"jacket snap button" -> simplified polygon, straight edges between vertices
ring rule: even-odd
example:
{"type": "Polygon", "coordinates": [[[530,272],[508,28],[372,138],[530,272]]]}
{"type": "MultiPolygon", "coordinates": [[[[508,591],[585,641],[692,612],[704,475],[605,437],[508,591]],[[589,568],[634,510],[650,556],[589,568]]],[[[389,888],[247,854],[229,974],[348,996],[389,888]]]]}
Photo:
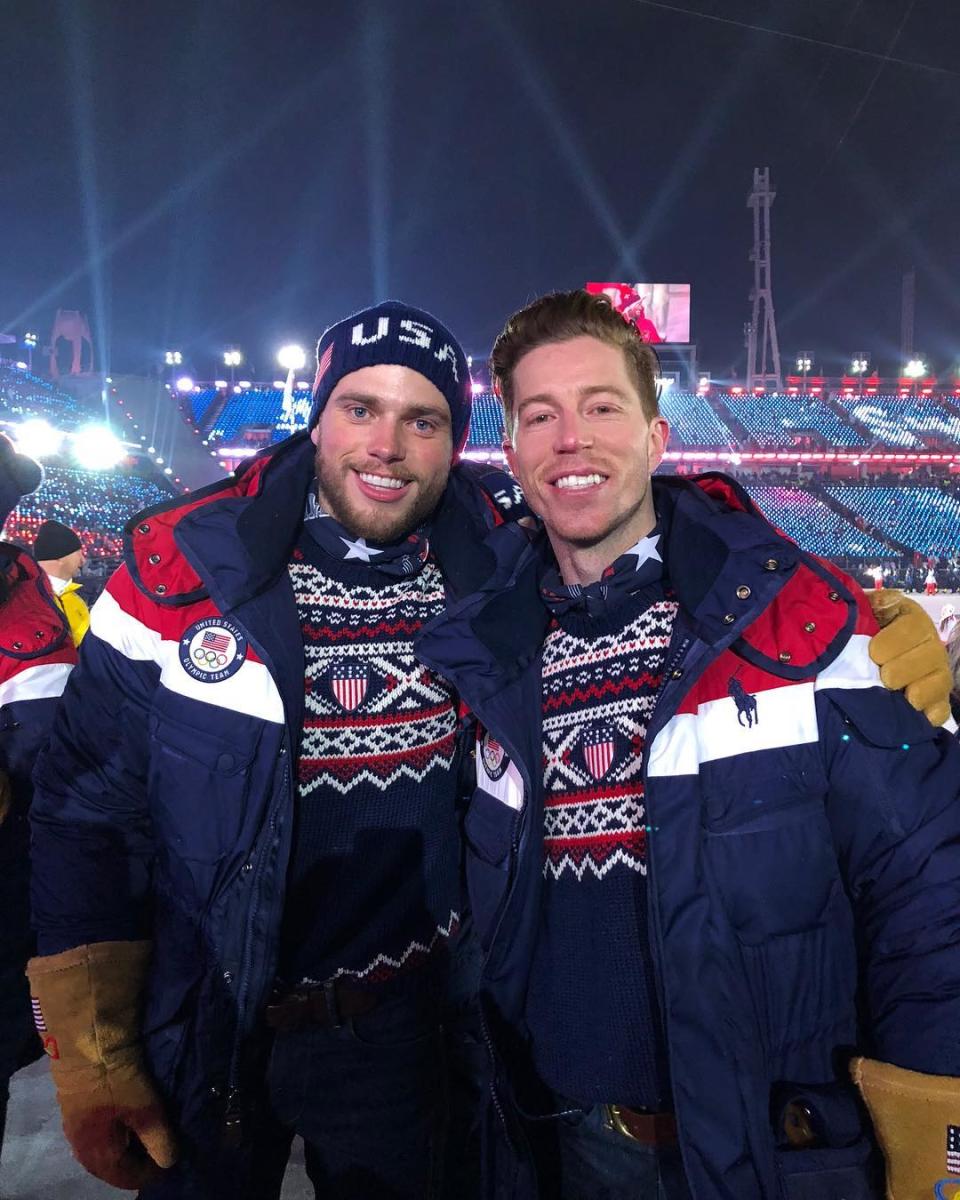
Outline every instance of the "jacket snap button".
{"type": "Polygon", "coordinates": [[[730,613],[726,613],[722,619],[724,624],[729,625],[735,622],[735,618],[734,614],[730,613]]]}
{"type": "Polygon", "coordinates": [[[805,623],[804,628],[806,632],[811,633],[816,630],[816,622],[810,621],[805,623]]]}
{"type": "Polygon", "coordinates": [[[839,594],[836,590],[831,590],[828,594],[828,598],[832,601],[838,601],[840,598],[839,594]]]}
{"type": "Polygon", "coordinates": [[[746,585],[740,585],[735,592],[739,600],[747,600],[751,595],[751,588],[746,585]]]}
{"type": "Polygon", "coordinates": [[[229,985],[233,983],[233,975],[231,971],[225,970],[222,976],[224,982],[229,985]]]}
{"type": "Polygon", "coordinates": [[[141,534],[146,534],[150,532],[150,525],[146,523],[143,523],[138,526],[138,532],[141,534]]]}
{"type": "Polygon", "coordinates": [[[45,636],[43,631],[39,630],[35,632],[35,638],[42,641],[45,636]]]}
{"type": "Polygon", "coordinates": [[[243,874],[247,874],[253,870],[253,863],[248,862],[243,865],[241,869],[243,874]]]}
{"type": "Polygon", "coordinates": [[[151,565],[155,565],[159,564],[161,560],[161,556],[155,553],[150,555],[148,560],[151,565]]]}
{"type": "Polygon", "coordinates": [[[786,663],[790,662],[792,658],[792,654],[788,651],[782,651],[778,656],[780,663],[786,663]]]}
{"type": "Polygon", "coordinates": [[[768,571],[774,571],[778,569],[779,563],[777,559],[771,558],[764,562],[764,569],[768,571]]]}
{"type": "Polygon", "coordinates": [[[13,644],[13,649],[18,650],[22,649],[22,641],[15,641],[13,644]]]}
{"type": "Polygon", "coordinates": [[[228,771],[232,769],[234,765],[234,756],[228,753],[220,754],[217,760],[217,768],[221,771],[228,771]]]}
{"type": "Polygon", "coordinates": [[[682,678],[683,674],[682,669],[676,669],[672,672],[671,676],[674,680],[678,680],[682,678]]]}
{"type": "Polygon", "coordinates": [[[162,595],[166,593],[167,589],[166,585],[162,584],[157,584],[155,589],[156,593],[162,595]]]}

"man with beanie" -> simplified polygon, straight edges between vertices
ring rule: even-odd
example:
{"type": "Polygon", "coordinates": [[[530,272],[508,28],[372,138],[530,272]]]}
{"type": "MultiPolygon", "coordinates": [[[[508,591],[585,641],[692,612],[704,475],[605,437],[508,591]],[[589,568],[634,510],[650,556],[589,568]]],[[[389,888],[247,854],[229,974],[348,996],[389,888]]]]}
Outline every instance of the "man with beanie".
{"type": "Polygon", "coordinates": [[[263,452],[222,483],[139,515],[126,528],[126,560],[95,605],[82,661],[36,773],[33,904],[40,949],[29,970],[69,1140],[78,1159],[99,1178],[149,1197],[277,1197],[294,1133],[305,1139],[307,1172],[323,1198],[424,1197],[435,1194],[437,1163],[457,1132],[448,1128],[441,1026],[462,921],[458,811],[465,728],[452,687],[414,660],[413,638],[463,587],[477,587],[488,566],[477,545],[498,518],[493,493],[514,487],[502,474],[456,465],[470,426],[471,386],[464,353],[452,334],[429,314],[392,301],[339,322],[321,336],[310,427],[263,452]]]}
{"type": "MultiPolygon", "coordinates": [[[[34,1026],[24,969],[35,947],[29,919],[29,835],[28,814],[32,791],[30,778],[36,755],[47,738],[59,697],[77,658],[63,611],[57,607],[47,578],[30,555],[12,543],[0,542],[0,1141],[2,1145],[10,1078],[17,1070],[43,1053],[34,1026]]],[[[43,479],[38,463],[17,452],[5,435],[0,435],[0,526],[22,496],[35,492],[43,479]]]]}
{"type": "Polygon", "coordinates": [[[40,525],[33,548],[34,558],[48,577],[57,602],[67,617],[74,643],[79,646],[90,625],[89,609],[80,594],[80,584],[74,580],[84,564],[84,554],[81,541],[77,534],[66,525],[54,520],[47,520],[40,525]]]}

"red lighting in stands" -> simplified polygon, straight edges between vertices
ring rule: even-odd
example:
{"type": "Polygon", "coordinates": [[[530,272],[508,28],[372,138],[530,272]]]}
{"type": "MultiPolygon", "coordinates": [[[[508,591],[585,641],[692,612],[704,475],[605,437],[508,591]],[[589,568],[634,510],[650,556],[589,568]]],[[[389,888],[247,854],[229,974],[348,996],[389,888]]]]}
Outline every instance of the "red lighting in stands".
{"type": "Polygon", "coordinates": [[[810,388],[811,394],[816,395],[820,395],[822,391],[822,387],[817,386],[810,388]]]}
{"type": "Polygon", "coordinates": [[[928,396],[933,394],[933,387],[923,387],[922,390],[922,395],[928,396]]]}
{"type": "Polygon", "coordinates": [[[741,395],[743,392],[743,388],[739,386],[735,386],[730,389],[732,395],[741,395]]]}
{"type": "Polygon", "coordinates": [[[761,395],[765,394],[765,389],[761,386],[756,386],[753,390],[755,395],[761,395]]]}
{"type": "Polygon", "coordinates": [[[799,394],[799,390],[796,386],[792,386],[787,389],[789,395],[794,396],[799,394]]]}

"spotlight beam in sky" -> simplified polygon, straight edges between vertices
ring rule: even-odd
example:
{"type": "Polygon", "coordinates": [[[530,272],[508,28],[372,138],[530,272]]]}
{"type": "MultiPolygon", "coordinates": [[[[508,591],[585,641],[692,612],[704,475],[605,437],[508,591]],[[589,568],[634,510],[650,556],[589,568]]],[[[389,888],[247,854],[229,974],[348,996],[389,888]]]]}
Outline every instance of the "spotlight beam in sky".
{"type": "Polygon", "coordinates": [[[169,213],[188,200],[193,193],[208,183],[229,165],[250,151],[288,117],[300,110],[329,84],[330,80],[342,67],[338,66],[321,67],[303,82],[289,90],[268,113],[187,174],[153,205],[102,246],[98,258],[89,255],[66,275],[58,280],[20,312],[6,322],[0,322],[1,328],[17,328],[28,323],[30,317],[58,298],[63,291],[87,275],[145,233],[169,213]]]}
{"type": "Polygon", "coordinates": [[[368,215],[373,291],[373,300],[378,301],[389,296],[389,229],[387,141],[388,73],[389,18],[384,5],[377,0],[370,0],[365,9],[361,52],[362,56],[365,99],[365,141],[368,187],[368,215]]]}
{"type": "Polygon", "coordinates": [[[607,234],[616,253],[628,263],[628,271],[637,279],[641,273],[630,251],[626,235],[586,154],[570,130],[548,81],[539,65],[525,48],[517,31],[511,24],[499,0],[490,0],[484,11],[498,34],[500,49],[514,60],[517,80],[524,86],[549,131],[573,181],[580,190],[607,234]]]}

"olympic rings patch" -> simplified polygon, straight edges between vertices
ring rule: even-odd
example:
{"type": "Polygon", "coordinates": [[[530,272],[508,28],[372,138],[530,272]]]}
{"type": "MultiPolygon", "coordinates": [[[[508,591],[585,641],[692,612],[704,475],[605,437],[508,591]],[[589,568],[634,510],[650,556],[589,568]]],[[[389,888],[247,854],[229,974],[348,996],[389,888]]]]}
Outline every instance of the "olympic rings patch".
{"type": "Polygon", "coordinates": [[[193,679],[206,683],[215,683],[229,678],[239,670],[245,660],[247,652],[247,640],[238,627],[220,617],[211,617],[196,622],[188,628],[180,639],[179,654],[181,665],[193,679]]]}

